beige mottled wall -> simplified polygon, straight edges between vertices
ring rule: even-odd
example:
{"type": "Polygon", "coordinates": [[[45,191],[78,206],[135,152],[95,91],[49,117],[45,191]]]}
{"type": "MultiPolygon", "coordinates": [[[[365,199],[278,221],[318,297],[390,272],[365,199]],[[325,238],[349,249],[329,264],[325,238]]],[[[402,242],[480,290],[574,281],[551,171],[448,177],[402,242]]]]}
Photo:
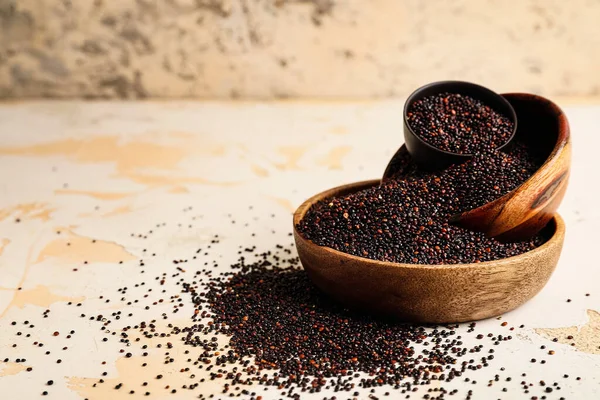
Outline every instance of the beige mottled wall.
{"type": "Polygon", "coordinates": [[[549,95],[600,95],[600,1],[596,0],[163,0],[0,0],[0,97],[183,98],[379,97],[405,95],[420,84],[439,79],[464,79],[483,83],[499,91],[529,91],[549,95]]]}

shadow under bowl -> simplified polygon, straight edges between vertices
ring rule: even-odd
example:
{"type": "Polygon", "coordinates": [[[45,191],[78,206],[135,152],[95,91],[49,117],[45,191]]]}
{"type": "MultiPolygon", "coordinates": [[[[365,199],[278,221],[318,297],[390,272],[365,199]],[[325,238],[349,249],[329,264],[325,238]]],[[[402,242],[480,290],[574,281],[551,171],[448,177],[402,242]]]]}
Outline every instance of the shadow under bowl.
{"type": "Polygon", "coordinates": [[[521,255],[493,261],[469,264],[441,265],[405,264],[373,260],[344,253],[328,247],[320,246],[304,238],[295,228],[313,204],[325,199],[346,195],[379,185],[379,179],[340,186],[320,193],[305,201],[294,213],[294,236],[299,256],[303,266],[310,278],[317,287],[334,299],[352,308],[379,315],[392,317],[405,321],[428,323],[446,323],[478,320],[496,316],[518,307],[536,295],[545,286],[556,266],[563,246],[565,227],[562,219],[557,213],[542,233],[546,238],[546,242],[537,248],[521,255]]]}

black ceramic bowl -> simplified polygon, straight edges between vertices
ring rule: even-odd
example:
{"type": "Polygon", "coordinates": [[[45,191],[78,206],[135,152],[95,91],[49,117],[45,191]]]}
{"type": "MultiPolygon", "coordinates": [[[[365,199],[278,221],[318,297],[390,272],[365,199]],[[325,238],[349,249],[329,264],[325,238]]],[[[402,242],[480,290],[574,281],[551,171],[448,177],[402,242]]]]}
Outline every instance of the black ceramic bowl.
{"type": "Polygon", "coordinates": [[[464,162],[470,158],[473,154],[459,154],[439,149],[426,142],[415,133],[410,126],[407,119],[407,114],[410,107],[414,102],[423,98],[445,92],[466,95],[482,102],[501,114],[509,118],[514,123],[514,128],[509,138],[498,150],[509,146],[515,136],[517,128],[517,120],[515,111],[511,105],[504,97],[485,87],[472,83],[460,81],[440,81],[423,86],[412,93],[405,103],[403,115],[405,144],[410,155],[421,168],[429,170],[435,170],[444,168],[452,164],[464,162]]]}

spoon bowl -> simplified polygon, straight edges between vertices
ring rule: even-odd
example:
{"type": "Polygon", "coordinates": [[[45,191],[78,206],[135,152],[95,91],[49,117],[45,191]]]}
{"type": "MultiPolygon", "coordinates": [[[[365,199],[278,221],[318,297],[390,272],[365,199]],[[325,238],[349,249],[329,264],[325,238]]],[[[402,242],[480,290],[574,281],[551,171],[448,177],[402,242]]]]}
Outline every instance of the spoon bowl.
{"type": "MultiPolygon", "coordinates": [[[[455,224],[471,230],[482,232],[503,242],[517,241],[532,237],[542,229],[553,217],[565,194],[569,177],[571,154],[570,131],[568,121],[565,114],[556,104],[540,96],[521,93],[503,94],[503,96],[514,108],[519,125],[514,139],[522,141],[540,158],[545,160],[541,167],[527,180],[517,188],[493,201],[477,208],[456,215],[450,220],[455,224]]],[[[399,166],[404,164],[399,161],[408,155],[403,145],[391,159],[384,173],[383,180],[387,180],[401,173],[399,166]]]]}
{"type": "Polygon", "coordinates": [[[378,185],[380,180],[372,180],[337,187],[318,194],[305,201],[294,213],[294,236],[299,256],[304,268],[315,285],[336,300],[350,307],[374,314],[390,316],[406,321],[430,323],[445,323],[477,320],[499,315],[517,307],[536,295],[545,285],[555,268],[563,245],[565,226],[560,216],[555,215],[542,232],[547,241],[539,247],[521,255],[493,261],[472,264],[440,265],[405,264],[373,260],[344,253],[328,247],[320,246],[305,238],[295,229],[311,206],[322,200],[346,195],[378,185]]]}

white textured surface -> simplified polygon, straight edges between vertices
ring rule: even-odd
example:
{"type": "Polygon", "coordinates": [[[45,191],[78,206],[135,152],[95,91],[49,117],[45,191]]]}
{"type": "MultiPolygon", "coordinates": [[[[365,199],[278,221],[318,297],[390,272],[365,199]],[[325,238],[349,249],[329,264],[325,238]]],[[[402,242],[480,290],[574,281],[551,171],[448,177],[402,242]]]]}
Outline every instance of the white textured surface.
{"type": "MultiPolygon", "coordinates": [[[[121,103],[37,102],[0,105],[0,344],[0,398],[10,400],[37,398],[43,390],[49,390],[51,399],[142,398],[140,382],[151,378],[135,367],[142,362],[138,344],[126,349],[135,353],[131,359],[123,359],[117,339],[102,343],[98,324],[78,317],[79,313],[107,315],[118,310],[135,313],[135,321],[160,317],[169,305],[153,307],[148,311],[120,303],[116,289],[149,279],[170,268],[171,260],[192,253],[217,233],[224,238],[219,248],[221,270],[236,259],[238,246],[253,245],[265,250],[290,241],[291,211],[307,197],[326,188],[347,182],[378,177],[401,140],[401,101],[341,103],[290,102],[264,103],[173,102],[121,103]],[[89,387],[107,370],[107,382],[121,382],[140,389],[138,395],[89,387]],[[131,232],[145,232],[163,221],[170,225],[145,241],[130,237],[131,232]],[[20,371],[14,365],[1,360],[22,357],[34,371],[20,371]],[[35,323],[36,328],[23,328],[24,336],[15,336],[12,321],[35,323]],[[140,275],[137,258],[147,259],[146,276],[140,275]],[[77,252],[60,247],[66,234],[77,252]],[[187,229],[192,214],[204,216],[187,229]],[[71,328],[77,332],[70,340],[63,337],[71,328]],[[81,307],[65,305],[69,301],[84,301],[81,307]],[[48,319],[40,318],[46,308],[52,310],[48,319]],[[100,294],[112,299],[110,305],[99,299],[100,294]],[[251,231],[241,226],[245,220],[252,223],[251,231]],[[231,224],[227,214],[232,214],[239,224],[231,224]],[[46,343],[42,349],[31,344],[35,341],[46,343]],[[144,249],[158,254],[150,260],[144,249]],[[52,387],[43,386],[48,379],[56,381],[52,387]],[[52,337],[53,330],[62,332],[59,337],[52,337]],[[191,205],[194,212],[181,211],[191,205]],[[251,216],[261,216],[253,223],[251,216]]],[[[537,383],[526,396],[520,388],[521,373],[527,373],[527,382],[558,382],[562,390],[551,393],[547,398],[587,399],[600,398],[600,318],[595,310],[600,310],[600,267],[597,254],[600,213],[597,204],[599,162],[597,155],[600,105],[571,105],[565,106],[572,128],[574,147],[572,176],[569,190],[560,210],[567,224],[567,236],[559,267],[544,290],[529,303],[501,318],[478,322],[477,332],[512,334],[514,339],[499,346],[488,368],[466,374],[477,385],[457,379],[444,387],[459,390],[458,399],[473,389],[475,399],[511,399],[545,395],[537,383]],[[566,334],[575,335],[576,346],[570,346],[566,334]],[[500,381],[488,387],[495,374],[500,374],[500,381]],[[528,362],[532,358],[548,360],[546,364],[528,362]],[[557,336],[564,345],[547,339],[557,336]],[[525,329],[507,330],[524,323],[525,329]]],[[[151,383],[154,398],[191,398],[188,392],[169,397],[151,383]]],[[[173,386],[179,379],[172,366],[161,367],[173,386]]],[[[220,383],[201,385],[201,392],[220,394],[220,383]]],[[[153,349],[149,362],[160,369],[162,352],[153,349]]],[[[178,293],[177,287],[166,284],[167,293],[178,293]]],[[[421,398],[426,389],[422,388],[410,398],[421,398]]],[[[193,308],[187,303],[179,321],[193,308]]],[[[204,260],[186,266],[192,272],[204,260]]]]}

